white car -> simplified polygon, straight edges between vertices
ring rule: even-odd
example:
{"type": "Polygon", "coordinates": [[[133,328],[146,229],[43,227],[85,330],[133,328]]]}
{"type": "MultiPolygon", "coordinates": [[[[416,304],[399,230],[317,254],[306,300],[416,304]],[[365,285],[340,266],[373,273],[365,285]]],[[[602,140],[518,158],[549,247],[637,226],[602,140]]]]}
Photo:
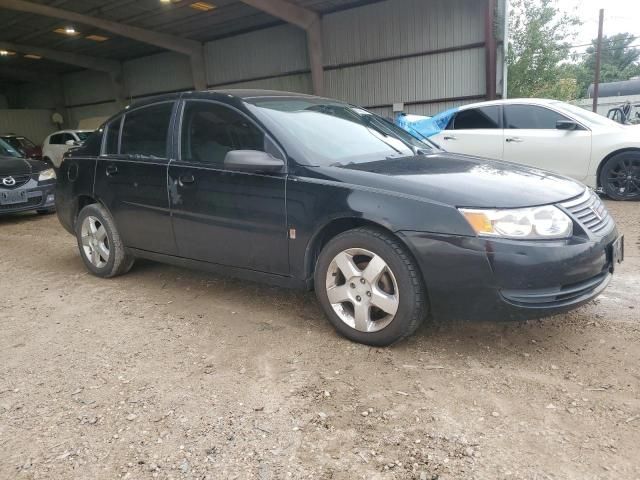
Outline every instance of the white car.
{"type": "Polygon", "coordinates": [[[80,145],[93,131],[91,130],[63,130],[54,133],[48,136],[43,143],[42,152],[43,159],[53,164],[56,168],[60,167],[64,153],[74,146],[80,145]]]}
{"type": "Polygon", "coordinates": [[[434,129],[426,134],[447,151],[504,160],[555,172],[576,179],[595,189],[600,189],[611,198],[617,200],[640,199],[640,126],[624,126],[582,108],[554,100],[532,99],[511,99],[472,104],[442,113],[429,120],[434,129]]]}

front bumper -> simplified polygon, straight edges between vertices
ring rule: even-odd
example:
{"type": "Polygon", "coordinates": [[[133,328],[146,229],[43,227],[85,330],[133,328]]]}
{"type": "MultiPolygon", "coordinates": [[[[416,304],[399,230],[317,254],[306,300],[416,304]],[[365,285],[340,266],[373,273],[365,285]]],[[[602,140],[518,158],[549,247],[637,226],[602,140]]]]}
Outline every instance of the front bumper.
{"type": "Polygon", "coordinates": [[[0,204],[0,215],[15,213],[38,210],[47,210],[55,208],[55,182],[39,183],[35,180],[31,180],[21,188],[27,191],[27,202],[5,205],[0,204]]]}
{"type": "Polygon", "coordinates": [[[603,236],[575,236],[569,239],[553,241],[521,241],[442,235],[417,232],[400,232],[401,236],[412,251],[421,268],[428,292],[433,318],[448,320],[523,320],[551,315],[574,309],[599,295],[608,285],[615,266],[610,254],[612,244],[618,237],[617,228],[613,227],[603,236]]]}

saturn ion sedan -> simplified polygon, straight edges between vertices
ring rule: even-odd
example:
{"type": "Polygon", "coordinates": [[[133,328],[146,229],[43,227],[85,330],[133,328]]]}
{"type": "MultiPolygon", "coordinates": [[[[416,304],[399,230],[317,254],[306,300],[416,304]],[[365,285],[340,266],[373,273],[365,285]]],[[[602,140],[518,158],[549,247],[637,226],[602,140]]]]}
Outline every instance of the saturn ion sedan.
{"type": "Polygon", "coordinates": [[[441,319],[522,319],[540,317],[578,307],[603,292],[623,254],[623,241],[600,198],[580,183],[545,171],[443,151],[429,141],[420,140],[362,108],[329,99],[274,91],[232,90],[173,94],[134,104],[115,116],[78,148],[66,154],[59,171],[56,201],[60,223],[76,237],[81,258],[90,272],[103,278],[127,273],[137,257],[203,269],[284,286],[315,289],[319,303],[335,329],[349,339],[372,345],[387,345],[411,335],[428,315],[441,319]]]}

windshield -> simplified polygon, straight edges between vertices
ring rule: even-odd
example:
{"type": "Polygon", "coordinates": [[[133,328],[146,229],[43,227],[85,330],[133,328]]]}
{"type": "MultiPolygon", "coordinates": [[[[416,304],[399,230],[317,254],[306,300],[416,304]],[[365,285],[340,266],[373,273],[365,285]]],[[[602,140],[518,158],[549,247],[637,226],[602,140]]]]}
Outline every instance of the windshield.
{"type": "Polygon", "coordinates": [[[598,125],[607,126],[620,126],[617,123],[603,116],[574,105],[562,102],[558,102],[557,105],[563,109],[567,111],[581,121],[598,125]]]}
{"type": "Polygon", "coordinates": [[[434,145],[425,140],[418,139],[384,119],[363,109],[339,102],[324,99],[292,97],[265,98],[249,99],[248,108],[268,125],[295,144],[310,165],[336,166],[417,155],[433,150],[434,145]]]}
{"type": "Polygon", "coordinates": [[[81,142],[84,142],[93,132],[86,131],[80,132],[82,131],[76,131],[75,133],[81,142]]]}
{"type": "Polygon", "coordinates": [[[0,157],[6,157],[21,158],[23,155],[11,145],[4,140],[0,139],[0,157]]]}

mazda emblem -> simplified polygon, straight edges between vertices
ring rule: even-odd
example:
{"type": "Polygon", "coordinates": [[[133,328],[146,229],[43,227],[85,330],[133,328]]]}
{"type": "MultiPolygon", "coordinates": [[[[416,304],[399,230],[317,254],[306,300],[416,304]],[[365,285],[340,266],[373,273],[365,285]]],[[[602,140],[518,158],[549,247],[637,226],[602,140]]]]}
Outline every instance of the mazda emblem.
{"type": "Polygon", "coordinates": [[[16,184],[16,180],[12,177],[10,176],[2,179],[2,181],[3,185],[8,186],[13,186],[16,184]]]}

